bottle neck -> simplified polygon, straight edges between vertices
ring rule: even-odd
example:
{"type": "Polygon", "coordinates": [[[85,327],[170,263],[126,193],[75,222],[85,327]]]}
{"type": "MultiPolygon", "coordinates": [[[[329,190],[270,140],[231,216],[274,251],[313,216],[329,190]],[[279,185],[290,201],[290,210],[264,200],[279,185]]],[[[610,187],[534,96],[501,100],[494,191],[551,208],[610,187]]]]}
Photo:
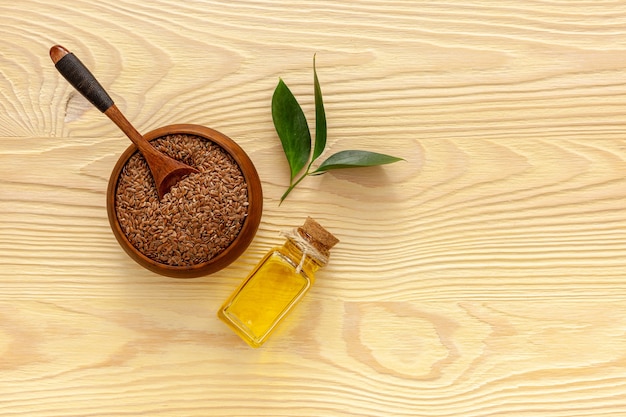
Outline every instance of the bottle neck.
{"type": "Polygon", "coordinates": [[[327,257],[320,256],[320,253],[309,243],[303,239],[288,237],[287,241],[285,242],[283,246],[289,257],[294,263],[296,266],[296,272],[299,272],[303,270],[310,273],[313,273],[326,265],[328,261],[327,257]]]}

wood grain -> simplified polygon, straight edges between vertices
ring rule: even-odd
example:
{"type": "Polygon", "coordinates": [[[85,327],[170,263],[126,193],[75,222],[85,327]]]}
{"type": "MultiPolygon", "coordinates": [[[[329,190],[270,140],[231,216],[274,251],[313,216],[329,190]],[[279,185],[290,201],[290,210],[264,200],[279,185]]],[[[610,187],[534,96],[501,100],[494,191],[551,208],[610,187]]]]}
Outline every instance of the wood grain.
{"type": "Polygon", "coordinates": [[[626,416],[626,123],[626,3],[611,1],[578,2],[538,1],[353,1],[323,2],[133,0],[116,2],[7,0],[0,5],[3,20],[0,59],[0,415],[8,417],[45,416],[539,416],[543,417],[626,416]],[[117,245],[106,220],[105,194],[109,173],[128,143],[119,131],[61,78],[49,61],[48,49],[57,42],[77,52],[141,133],[171,123],[195,123],[212,127],[235,139],[253,159],[263,183],[265,209],[259,231],[247,252],[228,268],[210,276],[183,281],[155,275],[133,263],[117,245]],[[278,232],[299,224],[309,214],[341,239],[310,295],[263,348],[251,350],[215,318],[216,309],[266,251],[283,240],[278,232]],[[387,167],[337,172],[305,180],[279,207],[289,171],[271,122],[270,99],[280,76],[289,85],[313,123],[312,57],[315,53],[329,124],[328,153],[350,148],[392,153],[407,160],[387,167]]]}

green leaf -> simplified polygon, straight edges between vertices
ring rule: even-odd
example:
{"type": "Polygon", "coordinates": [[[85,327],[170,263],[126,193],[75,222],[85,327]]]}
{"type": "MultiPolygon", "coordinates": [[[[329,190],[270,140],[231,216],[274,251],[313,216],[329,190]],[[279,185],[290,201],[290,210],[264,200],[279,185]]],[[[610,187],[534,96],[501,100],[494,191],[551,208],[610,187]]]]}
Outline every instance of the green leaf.
{"type": "Polygon", "coordinates": [[[315,107],[316,124],[315,137],[315,144],[311,163],[320,156],[325,149],[327,137],[327,125],[321,89],[316,70],[315,59],[315,55],[313,60],[314,78],[314,85],[315,107]]]}
{"type": "Polygon", "coordinates": [[[345,150],[332,155],[323,162],[312,174],[321,174],[330,170],[346,168],[365,167],[375,166],[393,163],[404,159],[384,154],[359,150],[345,150]]]}
{"type": "Polygon", "coordinates": [[[275,128],[280,139],[290,167],[292,183],[297,173],[301,171],[308,161],[311,151],[311,136],[306,119],[301,107],[285,83],[281,79],[276,88],[272,98],[272,116],[275,128]]]}

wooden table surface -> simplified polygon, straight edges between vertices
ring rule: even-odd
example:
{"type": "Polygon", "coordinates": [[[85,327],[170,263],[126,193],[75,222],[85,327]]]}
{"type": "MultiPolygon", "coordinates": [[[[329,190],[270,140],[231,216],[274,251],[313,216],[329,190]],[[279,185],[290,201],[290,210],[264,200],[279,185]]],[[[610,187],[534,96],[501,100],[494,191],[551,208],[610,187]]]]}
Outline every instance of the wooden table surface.
{"type": "Polygon", "coordinates": [[[626,416],[626,2],[622,1],[316,1],[123,0],[118,2],[3,0],[0,60],[0,416],[78,416],[626,416]],[[124,113],[143,132],[171,123],[194,123],[212,127],[234,138],[250,155],[263,181],[264,209],[259,232],[243,256],[219,273],[187,281],[155,275],[134,263],[116,243],[106,217],[105,192],[110,171],[129,142],[110,121],[71,88],[54,69],[47,52],[57,42],[72,50],[93,70],[124,113]],[[309,295],[264,347],[252,350],[215,317],[217,308],[269,248],[284,241],[279,233],[300,224],[309,214],[342,239],[309,295]],[[329,129],[327,154],[348,148],[390,153],[407,160],[387,167],[347,170],[305,180],[281,206],[278,200],[288,184],[288,168],[272,123],[270,103],[279,76],[291,87],[313,125],[313,54],[325,98],[329,129]]]}

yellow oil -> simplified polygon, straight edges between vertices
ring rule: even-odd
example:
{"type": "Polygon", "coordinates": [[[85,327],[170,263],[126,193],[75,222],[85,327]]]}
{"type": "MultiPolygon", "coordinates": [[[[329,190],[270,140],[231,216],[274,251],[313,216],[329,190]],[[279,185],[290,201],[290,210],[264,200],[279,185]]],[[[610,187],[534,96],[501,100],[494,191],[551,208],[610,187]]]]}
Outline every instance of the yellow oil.
{"type": "Polygon", "coordinates": [[[298,271],[297,265],[303,254],[294,246],[287,243],[282,247],[271,250],[218,311],[219,318],[227,324],[246,342],[253,347],[259,347],[264,343],[275,328],[286,315],[300,300],[313,284],[314,278],[313,274],[319,265],[306,257],[302,270],[298,271]]]}

